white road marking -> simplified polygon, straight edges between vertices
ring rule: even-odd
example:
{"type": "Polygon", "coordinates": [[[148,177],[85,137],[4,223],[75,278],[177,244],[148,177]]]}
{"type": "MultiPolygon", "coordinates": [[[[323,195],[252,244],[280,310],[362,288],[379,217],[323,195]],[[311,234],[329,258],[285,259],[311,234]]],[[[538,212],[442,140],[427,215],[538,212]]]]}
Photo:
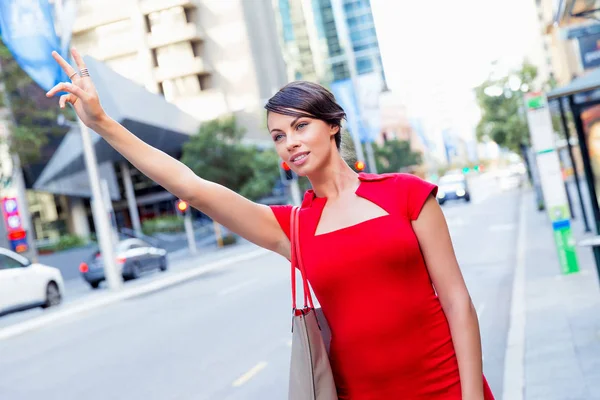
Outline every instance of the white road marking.
{"type": "Polygon", "coordinates": [[[232,383],[232,387],[237,387],[241,386],[249,381],[267,366],[267,362],[261,361],[263,362],[260,362],[245,373],[232,383]]]}
{"type": "Polygon", "coordinates": [[[219,294],[220,296],[230,294],[239,290],[247,286],[249,286],[253,284],[259,280],[257,279],[253,279],[246,281],[236,285],[234,285],[220,291],[219,294]]]}
{"type": "Polygon", "coordinates": [[[517,260],[514,275],[511,303],[511,307],[509,328],[507,345],[505,354],[503,388],[503,400],[523,400],[524,396],[524,369],[525,335],[526,312],[525,305],[525,249],[527,248],[526,237],[526,215],[525,202],[521,194],[521,201],[519,217],[519,224],[517,240],[517,260]]]}

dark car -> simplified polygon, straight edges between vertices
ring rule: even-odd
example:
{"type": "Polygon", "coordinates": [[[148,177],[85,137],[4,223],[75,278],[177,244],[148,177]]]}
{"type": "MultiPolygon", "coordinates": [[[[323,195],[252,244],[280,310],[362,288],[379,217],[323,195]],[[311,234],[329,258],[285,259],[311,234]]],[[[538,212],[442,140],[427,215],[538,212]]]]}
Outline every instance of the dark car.
{"type": "Polygon", "coordinates": [[[450,175],[446,175],[441,178],[438,183],[438,191],[437,198],[440,205],[442,205],[447,201],[457,200],[461,201],[470,202],[470,193],[466,177],[462,174],[452,174],[450,175]]]}
{"type": "MultiPolygon", "coordinates": [[[[167,263],[166,250],[161,248],[155,247],[137,238],[131,238],[120,241],[115,250],[117,268],[121,273],[125,280],[138,279],[143,272],[151,270],[158,270],[163,271],[167,270],[167,263]]],[[[105,280],[104,265],[100,251],[96,251],[88,261],[80,264],[80,271],[83,277],[90,285],[94,289],[98,288],[101,281],[105,280]]]]}

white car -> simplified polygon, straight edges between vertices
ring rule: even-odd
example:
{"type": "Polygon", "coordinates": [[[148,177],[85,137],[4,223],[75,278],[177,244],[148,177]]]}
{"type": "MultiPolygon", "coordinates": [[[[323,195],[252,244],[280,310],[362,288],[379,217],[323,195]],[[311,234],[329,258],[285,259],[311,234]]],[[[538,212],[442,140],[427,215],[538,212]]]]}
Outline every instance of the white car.
{"type": "Polygon", "coordinates": [[[46,308],[60,304],[64,294],[64,284],[61,272],[58,269],[37,263],[32,263],[25,257],[4,248],[0,248],[0,315],[29,308],[40,307],[46,308]]]}

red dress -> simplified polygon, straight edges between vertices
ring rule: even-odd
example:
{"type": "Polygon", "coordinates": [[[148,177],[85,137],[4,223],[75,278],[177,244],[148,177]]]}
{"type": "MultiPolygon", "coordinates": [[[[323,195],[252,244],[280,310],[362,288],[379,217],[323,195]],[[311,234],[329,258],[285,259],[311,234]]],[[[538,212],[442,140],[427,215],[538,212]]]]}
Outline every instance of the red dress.
{"type": "MultiPolygon", "coordinates": [[[[305,194],[300,213],[300,238],[307,277],[329,323],[332,333],[330,359],[340,399],[363,400],[423,400],[461,400],[461,392],[458,365],[447,320],[432,285],[411,221],[416,219],[429,195],[437,192],[435,186],[415,176],[406,174],[359,174],[361,183],[355,194],[380,206],[389,214],[328,233],[315,236],[317,226],[327,198],[318,198],[311,189],[305,194]]],[[[271,206],[280,225],[289,237],[291,206],[271,206]]],[[[485,400],[493,400],[493,395],[484,379],[485,400]]]]}

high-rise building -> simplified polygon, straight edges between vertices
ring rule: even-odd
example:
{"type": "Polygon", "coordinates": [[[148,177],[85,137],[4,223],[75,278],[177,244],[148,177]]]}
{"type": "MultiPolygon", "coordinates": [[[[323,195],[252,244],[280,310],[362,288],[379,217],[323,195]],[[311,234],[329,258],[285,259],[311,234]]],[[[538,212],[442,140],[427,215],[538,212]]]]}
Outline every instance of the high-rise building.
{"type": "Polygon", "coordinates": [[[247,130],[247,139],[265,140],[263,103],[287,82],[284,60],[279,45],[273,8],[270,0],[78,0],[78,12],[73,34],[73,43],[81,52],[104,62],[122,75],[144,86],[150,91],[163,94],[166,100],[175,104],[201,121],[212,119],[228,113],[235,113],[239,121],[247,130]]]}
{"type": "Polygon", "coordinates": [[[288,78],[293,79],[302,79],[316,81],[326,84],[350,78],[352,74],[348,62],[353,62],[356,75],[363,75],[378,71],[385,82],[380,52],[371,7],[370,0],[310,0],[304,1],[282,0],[274,0],[274,5],[278,11],[281,41],[288,67],[288,78]],[[348,47],[348,53],[343,52],[348,47]]]}

